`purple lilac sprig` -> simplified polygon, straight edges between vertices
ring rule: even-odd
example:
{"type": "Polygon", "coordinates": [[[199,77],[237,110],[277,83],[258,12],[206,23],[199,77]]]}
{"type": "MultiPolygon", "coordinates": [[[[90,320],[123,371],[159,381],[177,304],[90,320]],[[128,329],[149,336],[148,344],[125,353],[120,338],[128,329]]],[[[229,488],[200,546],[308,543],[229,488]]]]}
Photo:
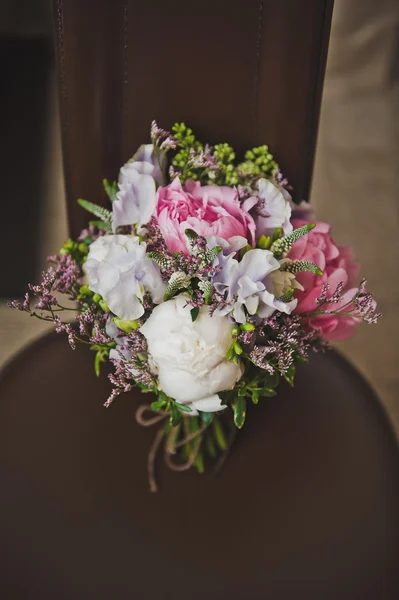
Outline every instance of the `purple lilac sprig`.
{"type": "Polygon", "coordinates": [[[166,152],[177,149],[177,141],[174,137],[170,132],[159,127],[154,119],[151,124],[150,134],[151,140],[154,146],[158,147],[161,151],[166,152]]]}
{"type": "Polygon", "coordinates": [[[147,343],[143,335],[138,331],[134,331],[124,337],[123,343],[116,349],[117,355],[110,359],[115,368],[114,372],[107,375],[114,387],[104,406],[109,407],[115,398],[120,394],[131,390],[136,383],[143,391],[151,391],[156,389],[156,379],[152,371],[148,360],[147,343]]]}
{"type": "Polygon", "coordinates": [[[381,316],[381,313],[376,312],[376,303],[372,294],[367,291],[367,281],[363,278],[359,287],[352,296],[348,300],[348,293],[344,291],[344,283],[340,282],[332,293],[330,293],[330,287],[328,283],[323,284],[319,297],[315,299],[316,306],[313,312],[307,313],[303,317],[313,317],[321,315],[334,315],[358,319],[368,324],[375,324],[381,316]]]}
{"type": "Polygon", "coordinates": [[[277,313],[257,326],[257,340],[249,355],[250,359],[255,365],[271,374],[278,372],[282,374],[287,374],[292,366],[299,360],[307,360],[310,350],[316,351],[325,348],[326,344],[320,337],[320,332],[315,328],[306,327],[300,316],[277,313]]]}

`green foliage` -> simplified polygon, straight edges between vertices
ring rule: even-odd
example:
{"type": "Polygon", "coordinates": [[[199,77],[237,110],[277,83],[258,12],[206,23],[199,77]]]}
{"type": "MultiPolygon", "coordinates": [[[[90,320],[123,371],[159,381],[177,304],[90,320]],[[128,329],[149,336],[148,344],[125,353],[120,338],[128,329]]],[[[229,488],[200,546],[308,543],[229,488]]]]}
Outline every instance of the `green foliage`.
{"type": "Polygon", "coordinates": [[[79,267],[82,267],[87,258],[89,250],[90,239],[83,242],[76,242],[69,238],[63,245],[59,251],[59,255],[65,255],[70,254],[79,267]]]}
{"type": "Polygon", "coordinates": [[[283,375],[284,379],[292,386],[294,385],[294,380],[296,372],[296,368],[295,364],[291,364],[291,365],[288,369],[283,375]]]}
{"type": "Polygon", "coordinates": [[[246,398],[244,393],[241,392],[244,390],[239,390],[238,393],[237,398],[233,401],[232,405],[234,414],[234,422],[237,428],[240,429],[243,427],[245,420],[247,407],[246,402],[246,398]]]}
{"type": "Polygon", "coordinates": [[[266,144],[261,146],[255,147],[245,153],[245,161],[238,165],[238,171],[245,175],[255,176],[256,178],[263,177],[270,179],[274,176],[278,169],[278,165],[266,144]]]}
{"type": "Polygon", "coordinates": [[[227,450],[228,446],[228,442],[222,425],[219,419],[215,418],[212,422],[212,430],[214,437],[216,443],[219,449],[223,452],[227,450]]]}
{"type": "Polygon", "coordinates": [[[194,307],[196,308],[191,309],[190,313],[191,315],[192,322],[194,322],[197,318],[199,314],[199,307],[194,307]]]}
{"type": "Polygon", "coordinates": [[[211,422],[213,414],[213,413],[210,412],[198,411],[201,419],[204,424],[207,425],[211,422]]]}
{"type": "Polygon", "coordinates": [[[139,324],[137,320],[135,320],[125,321],[117,317],[113,317],[113,321],[118,328],[122,331],[128,334],[132,332],[137,330],[139,328],[139,324]]]}
{"type": "Polygon", "coordinates": [[[170,265],[171,261],[170,257],[167,256],[157,251],[151,251],[153,252],[148,252],[147,256],[153,260],[159,266],[161,270],[166,270],[170,265]]]}
{"type": "Polygon", "coordinates": [[[279,298],[282,302],[286,302],[286,303],[291,301],[294,295],[294,290],[295,289],[291,288],[288,290],[281,296],[279,298]]]}
{"type": "Polygon", "coordinates": [[[178,143],[179,149],[172,160],[172,165],[179,173],[179,177],[182,184],[188,179],[199,180],[200,169],[193,167],[191,157],[192,151],[198,155],[203,149],[203,145],[197,141],[192,130],[183,123],[175,123],[172,129],[172,134],[178,143]]]}
{"type": "Polygon", "coordinates": [[[107,231],[112,232],[112,212],[105,208],[101,206],[95,204],[84,199],[78,199],[78,204],[83,208],[89,212],[93,214],[99,219],[100,219],[107,231]]]}
{"type": "Polygon", "coordinates": [[[245,153],[244,161],[237,165],[236,158],[236,153],[233,147],[227,143],[216,144],[213,149],[212,160],[212,166],[204,166],[200,159],[209,149],[197,140],[192,130],[183,123],[176,123],[172,129],[172,133],[178,144],[178,150],[172,160],[172,165],[182,184],[188,179],[199,181],[203,184],[211,184],[232,186],[237,185],[254,185],[257,179],[264,177],[270,179],[276,174],[278,167],[267,145],[255,147],[245,153]]]}
{"type": "Polygon", "coordinates": [[[308,224],[296,229],[287,235],[274,241],[270,248],[270,250],[277,259],[282,258],[287,255],[289,251],[295,242],[301,237],[305,235],[315,227],[315,224],[308,224]]]}
{"type": "Polygon", "coordinates": [[[111,202],[113,202],[117,200],[116,193],[117,195],[118,189],[118,185],[116,181],[115,181],[111,184],[109,183],[107,179],[103,178],[103,183],[104,189],[111,202]]]}
{"type": "Polygon", "coordinates": [[[271,237],[263,235],[259,238],[257,245],[258,248],[263,249],[269,249],[272,243],[271,237]]]}
{"type": "Polygon", "coordinates": [[[283,266],[282,269],[294,273],[302,272],[304,271],[313,273],[319,275],[323,275],[323,273],[317,265],[311,261],[303,260],[296,260],[283,266]]]}
{"type": "Polygon", "coordinates": [[[219,185],[229,185],[231,186],[239,184],[239,177],[235,163],[236,154],[232,146],[226,143],[225,143],[215,145],[214,149],[214,153],[219,169],[214,173],[214,177],[212,177],[213,182],[219,185]]]}
{"type": "Polygon", "coordinates": [[[186,274],[182,271],[178,271],[173,273],[169,280],[167,288],[164,295],[164,301],[171,299],[176,293],[188,288],[191,282],[191,276],[186,274]]]}
{"type": "Polygon", "coordinates": [[[96,352],[94,360],[94,370],[97,377],[100,377],[100,372],[101,364],[107,362],[109,358],[110,347],[106,347],[94,344],[89,348],[96,352]]]}
{"type": "Polygon", "coordinates": [[[200,280],[198,283],[198,287],[202,293],[204,297],[205,304],[207,305],[211,303],[214,287],[213,289],[213,284],[209,281],[204,281],[200,280]]]}

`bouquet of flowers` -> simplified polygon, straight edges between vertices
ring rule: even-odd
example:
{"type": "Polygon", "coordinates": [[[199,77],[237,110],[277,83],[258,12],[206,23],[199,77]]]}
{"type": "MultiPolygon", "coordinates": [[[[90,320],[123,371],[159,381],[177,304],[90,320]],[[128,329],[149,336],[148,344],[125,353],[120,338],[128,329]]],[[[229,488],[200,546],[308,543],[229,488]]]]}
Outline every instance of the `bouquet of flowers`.
{"type": "Polygon", "coordinates": [[[66,334],[72,349],[79,342],[87,343],[94,354],[94,369],[98,376],[101,364],[110,361],[114,367],[109,377],[114,387],[104,406],[109,406],[117,395],[135,387],[154,396],[150,403],[137,407],[137,420],[144,425],[160,424],[149,461],[151,488],[156,490],[153,461],[157,450],[163,444],[168,466],[180,470],[195,466],[200,473],[209,459],[224,457],[237,429],[244,426],[248,403],[256,404],[265,397],[274,396],[281,379],[293,385],[296,366],[308,359],[309,352],[323,350],[329,341],[348,337],[360,321],[377,322],[376,304],[363,281],[355,288],[358,267],[349,248],[337,245],[331,237],[329,224],[314,221],[309,204],[293,205],[289,187],[266,144],[248,151],[239,163],[232,147],[226,143],[213,146],[200,143],[186,124],[176,124],[170,133],[151,123],[151,144],[143,145],[121,169],[117,183],[102,182],[112,205],[110,210],[83,199],[77,202],[96,217],[76,240],[68,240],[57,255],[49,258],[51,265],[39,285],[30,285],[24,302],[12,301],[11,306],[54,324],[57,332],[66,334]],[[60,317],[67,311],[76,311],[76,325],[60,317]],[[60,301],[59,293],[66,295],[70,306],[60,301]]]}

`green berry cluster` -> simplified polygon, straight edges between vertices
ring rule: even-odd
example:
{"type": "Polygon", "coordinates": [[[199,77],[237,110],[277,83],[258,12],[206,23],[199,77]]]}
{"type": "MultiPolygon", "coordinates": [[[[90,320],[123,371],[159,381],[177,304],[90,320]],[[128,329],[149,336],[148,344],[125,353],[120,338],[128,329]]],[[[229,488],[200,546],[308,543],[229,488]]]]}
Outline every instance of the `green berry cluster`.
{"type": "Polygon", "coordinates": [[[243,176],[254,176],[257,178],[262,177],[271,178],[276,173],[278,166],[269,150],[268,145],[263,145],[258,147],[255,147],[245,153],[245,161],[238,166],[238,169],[243,176]]]}
{"type": "Polygon", "coordinates": [[[184,123],[176,123],[172,129],[172,134],[177,141],[179,146],[179,150],[174,157],[172,161],[172,165],[179,173],[181,183],[183,183],[189,179],[198,180],[200,175],[199,170],[190,166],[190,151],[193,149],[196,153],[200,153],[203,149],[203,145],[197,141],[191,128],[187,127],[184,123]]]}
{"type": "Polygon", "coordinates": [[[178,150],[172,160],[172,167],[178,172],[182,184],[188,179],[198,180],[203,184],[211,184],[232,186],[241,184],[253,186],[260,177],[271,179],[279,168],[267,145],[255,147],[245,153],[244,161],[237,165],[236,160],[236,154],[231,144],[223,143],[215,145],[213,149],[213,156],[217,168],[193,166],[193,157],[199,156],[205,147],[196,139],[192,129],[182,123],[176,123],[172,129],[172,133],[178,144],[178,150]]]}
{"type": "Polygon", "coordinates": [[[235,164],[236,154],[232,146],[226,143],[224,143],[215,145],[214,150],[214,155],[221,170],[214,172],[215,177],[213,178],[213,182],[219,185],[237,185],[239,182],[238,172],[235,164]]]}

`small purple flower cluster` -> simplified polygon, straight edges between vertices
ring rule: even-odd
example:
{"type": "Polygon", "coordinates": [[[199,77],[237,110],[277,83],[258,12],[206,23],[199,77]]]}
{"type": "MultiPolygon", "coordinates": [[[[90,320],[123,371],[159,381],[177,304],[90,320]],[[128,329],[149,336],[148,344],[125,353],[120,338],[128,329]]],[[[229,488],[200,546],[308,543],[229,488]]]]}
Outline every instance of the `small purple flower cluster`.
{"type": "Polygon", "coordinates": [[[114,372],[107,375],[114,387],[104,406],[109,407],[115,398],[122,393],[131,390],[134,384],[132,377],[134,374],[134,382],[144,391],[156,390],[156,379],[151,370],[148,360],[146,338],[138,331],[133,331],[124,338],[124,343],[119,346],[118,357],[111,357],[110,359],[115,368],[114,372]]]}
{"type": "Polygon", "coordinates": [[[321,340],[320,333],[317,329],[304,327],[303,320],[297,315],[287,315],[279,313],[272,316],[257,327],[257,340],[250,354],[250,359],[255,365],[271,374],[278,372],[283,375],[286,374],[292,365],[299,360],[307,360],[310,351],[317,351],[327,347],[327,344],[321,340]]]}
{"type": "Polygon", "coordinates": [[[329,295],[330,285],[327,283],[323,285],[320,295],[316,300],[317,307],[315,308],[314,313],[310,313],[310,316],[317,315],[339,315],[343,317],[349,317],[363,321],[368,324],[375,324],[382,315],[376,311],[376,303],[372,294],[366,290],[367,280],[363,279],[360,284],[358,289],[349,297],[343,290],[345,284],[339,283],[333,293],[329,295]]]}

